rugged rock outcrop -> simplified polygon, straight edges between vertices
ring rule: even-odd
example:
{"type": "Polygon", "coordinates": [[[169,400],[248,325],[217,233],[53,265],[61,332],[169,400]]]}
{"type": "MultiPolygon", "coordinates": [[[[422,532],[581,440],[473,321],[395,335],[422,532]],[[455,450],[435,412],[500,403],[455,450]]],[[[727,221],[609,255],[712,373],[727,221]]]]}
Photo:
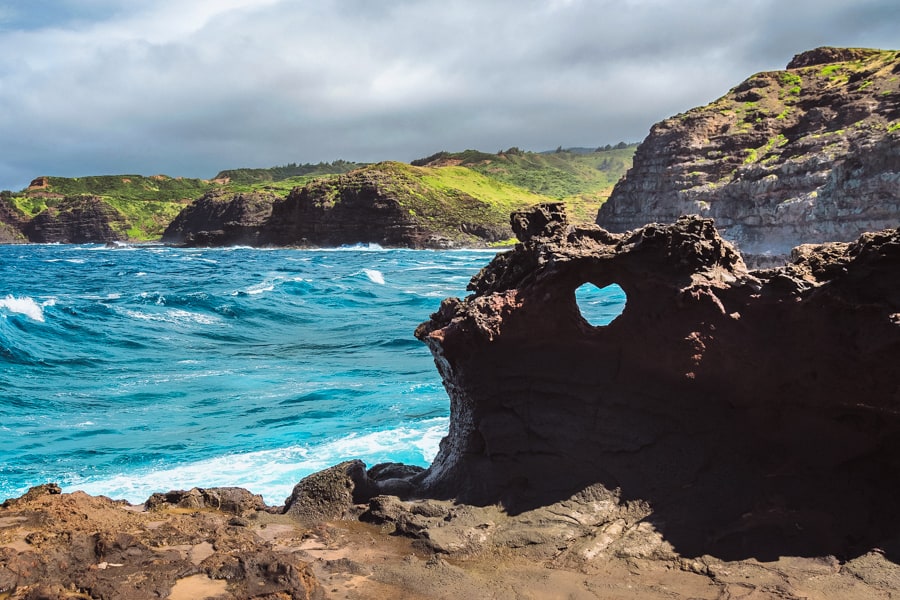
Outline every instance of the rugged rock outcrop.
{"type": "Polygon", "coordinates": [[[247,193],[229,194],[220,190],[216,190],[205,194],[180,212],[164,231],[162,238],[162,242],[198,246],[256,245],[259,240],[260,230],[272,214],[272,206],[280,197],[270,193],[247,193]]]}
{"type": "MultiPolygon", "coordinates": [[[[208,504],[203,511],[158,502],[148,511],[103,497],[91,497],[83,493],[61,494],[58,486],[46,485],[34,489],[20,499],[6,501],[0,508],[0,597],[16,600],[59,600],[70,599],[135,600],[166,598],[203,598],[303,600],[323,597],[323,591],[308,565],[297,558],[297,547],[275,545],[264,539],[267,514],[247,509],[245,519],[208,504]]],[[[232,489],[202,490],[207,498],[236,498],[250,493],[239,494],[232,489]]]]}
{"type": "Polygon", "coordinates": [[[619,235],[598,228],[567,226],[560,205],[546,205],[512,216],[521,244],[497,257],[472,280],[466,300],[450,299],[415,334],[431,348],[451,401],[450,430],[429,470],[413,478],[416,496],[481,505],[500,503],[512,514],[552,504],[599,484],[625,502],[645,502],[649,510],[645,518],[683,557],[706,553],[733,558],[861,553],[900,534],[895,498],[900,492],[900,290],[900,229],[866,234],[854,243],[803,247],[789,266],[750,273],[733,246],[718,235],[711,220],[693,216],[619,235]],[[608,326],[592,327],[580,314],[573,292],[585,282],[601,288],[616,282],[628,294],[625,311],[608,326]]]}
{"type": "Polygon", "coordinates": [[[481,246],[510,237],[511,231],[496,207],[456,190],[441,190],[423,183],[421,173],[414,167],[397,163],[380,163],[334,177],[315,180],[304,186],[294,188],[285,199],[264,196],[208,194],[185,209],[166,230],[162,241],[192,245],[214,245],[247,244],[269,246],[334,246],[373,243],[391,247],[444,248],[458,246],[481,246]]]}
{"type": "Polygon", "coordinates": [[[1,199],[0,200],[0,243],[6,244],[13,243],[19,243],[27,241],[22,231],[27,219],[24,215],[11,204],[1,199]]]}
{"type": "Polygon", "coordinates": [[[37,243],[98,243],[118,241],[128,239],[125,231],[127,227],[126,220],[122,214],[98,197],[89,196],[67,198],[54,207],[47,208],[24,225],[23,230],[29,241],[37,243]]]}
{"type": "Polygon", "coordinates": [[[900,52],[863,49],[821,48],[795,56],[785,71],[757,73],[708,106],[699,107],[656,124],[636,152],[632,166],[597,215],[597,223],[610,231],[621,232],[653,222],[671,222],[684,213],[714,218],[724,238],[736,243],[749,261],[761,256],[785,257],[798,244],[854,240],[863,232],[898,226],[900,216],[900,52]]]}

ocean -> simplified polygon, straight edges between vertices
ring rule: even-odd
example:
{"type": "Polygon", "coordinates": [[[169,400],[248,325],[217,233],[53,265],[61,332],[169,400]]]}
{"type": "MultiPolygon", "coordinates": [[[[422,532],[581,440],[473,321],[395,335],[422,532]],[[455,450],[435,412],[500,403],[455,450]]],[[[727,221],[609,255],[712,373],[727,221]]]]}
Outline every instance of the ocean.
{"type": "MultiPolygon", "coordinates": [[[[268,504],[281,504],[300,478],[352,457],[372,465],[390,460],[427,467],[448,427],[449,402],[427,348],[412,333],[449,296],[464,296],[468,280],[493,257],[493,251],[469,250],[440,251],[385,249],[373,246],[320,250],[231,248],[189,249],[160,246],[0,245],[0,501],[23,494],[31,485],[58,482],[65,492],[81,490],[139,503],[155,492],[194,487],[241,486],[263,495],[268,504]]],[[[595,290],[578,295],[584,316],[594,307],[601,321],[613,318],[625,305],[621,289],[595,290]]]]}

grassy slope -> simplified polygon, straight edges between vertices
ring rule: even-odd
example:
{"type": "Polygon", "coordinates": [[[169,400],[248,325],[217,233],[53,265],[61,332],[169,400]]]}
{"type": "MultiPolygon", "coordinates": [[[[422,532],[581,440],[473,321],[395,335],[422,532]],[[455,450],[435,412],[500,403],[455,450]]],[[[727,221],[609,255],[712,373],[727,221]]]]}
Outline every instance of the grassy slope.
{"type": "Polygon", "coordinates": [[[547,153],[522,152],[514,149],[498,154],[489,154],[471,150],[452,154],[444,152],[416,162],[432,165],[454,165],[471,170],[497,181],[521,188],[542,197],[542,201],[559,200],[566,202],[571,216],[579,222],[592,223],[600,206],[609,196],[615,184],[631,165],[637,144],[589,152],[571,152],[567,151],[547,153]]]}
{"type": "Polygon", "coordinates": [[[509,221],[509,214],[513,211],[551,199],[496,180],[464,167],[457,166],[443,167],[419,167],[397,162],[385,162],[367,167],[363,170],[377,173],[387,193],[391,193],[409,213],[430,227],[441,231],[452,239],[463,225],[477,224],[493,228],[507,228],[509,221]]]}
{"type": "Polygon", "coordinates": [[[133,240],[157,240],[169,222],[190,202],[214,188],[230,192],[269,191],[284,197],[295,187],[356,169],[379,169],[397,180],[392,183],[414,213],[440,227],[455,229],[462,223],[480,223],[492,225],[507,223],[511,211],[540,202],[563,200],[569,205],[570,213],[578,221],[592,223],[599,206],[608,196],[613,185],[629,166],[635,150],[633,146],[590,153],[560,152],[546,154],[515,152],[493,154],[471,151],[455,154],[439,153],[444,158],[433,166],[418,167],[392,162],[368,166],[342,161],[312,165],[288,165],[266,169],[238,169],[220,172],[214,180],[172,178],[164,176],[114,175],[73,178],[48,177],[46,187],[10,194],[4,193],[4,198],[30,217],[56,204],[65,196],[93,195],[102,197],[126,218],[125,232],[133,240]]]}
{"type": "MultiPolygon", "coordinates": [[[[807,158],[810,149],[819,149],[820,144],[809,141],[832,136],[835,142],[834,146],[825,146],[826,154],[841,150],[841,137],[855,129],[881,130],[889,133],[900,130],[900,121],[885,118],[883,111],[875,111],[870,114],[860,114],[859,119],[845,130],[832,119],[826,120],[821,131],[809,134],[793,131],[797,121],[809,107],[810,98],[825,94],[836,94],[840,95],[864,92],[879,100],[895,98],[900,91],[900,77],[897,73],[897,63],[900,58],[900,51],[859,49],[866,53],[857,60],[814,65],[795,69],[757,73],[725,95],[708,105],[696,108],[672,118],[688,119],[696,115],[718,113],[730,120],[726,135],[752,138],[756,131],[766,127],[773,132],[772,136],[763,140],[761,145],[743,149],[743,156],[730,158],[739,165],[747,165],[776,163],[785,156],[796,161],[807,158]],[[753,93],[752,99],[745,97],[753,93]]],[[[740,175],[740,170],[731,170],[728,176],[710,184],[711,187],[721,187],[740,175]]]]}
{"type": "MultiPolygon", "coordinates": [[[[102,197],[107,203],[121,213],[126,219],[125,233],[133,240],[142,241],[158,239],[167,226],[184,207],[210,190],[221,189],[232,192],[243,192],[264,189],[285,197],[294,187],[304,185],[316,177],[329,176],[324,174],[282,177],[284,168],[275,166],[272,170],[259,169],[247,170],[257,172],[256,180],[251,176],[238,177],[236,181],[225,183],[200,179],[172,178],[161,175],[148,177],[137,175],[112,175],[72,178],[48,177],[46,187],[25,190],[21,193],[4,195],[4,199],[10,202],[26,215],[33,216],[50,207],[55,207],[65,197],[89,195],[102,197]],[[259,172],[272,171],[274,176],[266,177],[259,172]]],[[[337,168],[345,169],[346,163],[337,168]]]]}

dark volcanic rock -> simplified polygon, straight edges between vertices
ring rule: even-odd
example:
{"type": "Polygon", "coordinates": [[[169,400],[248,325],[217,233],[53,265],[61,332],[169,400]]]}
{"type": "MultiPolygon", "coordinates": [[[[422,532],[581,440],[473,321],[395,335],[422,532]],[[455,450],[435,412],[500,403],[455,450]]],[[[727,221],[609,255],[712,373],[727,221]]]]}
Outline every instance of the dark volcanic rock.
{"type": "Polygon", "coordinates": [[[127,225],[124,216],[100,198],[92,196],[66,198],[54,207],[47,208],[28,222],[23,229],[29,241],[37,243],[99,243],[119,241],[127,238],[124,232],[127,225]]]}
{"type": "Polygon", "coordinates": [[[28,222],[26,216],[14,206],[0,198],[0,243],[6,244],[13,243],[21,243],[27,241],[22,231],[23,227],[28,222]]]}
{"type": "Polygon", "coordinates": [[[784,258],[798,244],[855,240],[862,232],[894,227],[900,222],[900,123],[900,52],[863,49],[821,48],[796,56],[785,71],[757,73],[708,106],[699,107],[656,124],[636,152],[633,165],[598,213],[597,223],[610,231],[621,232],[653,222],[671,222],[685,213],[714,218],[724,238],[736,243],[749,261],[760,254],[784,258]]]}
{"type": "Polygon", "coordinates": [[[299,482],[294,488],[290,497],[286,499],[283,513],[304,521],[318,521],[349,518],[358,514],[357,506],[378,495],[387,494],[405,498],[414,491],[414,486],[410,481],[421,474],[424,470],[418,467],[394,463],[384,463],[376,465],[367,471],[364,463],[359,460],[350,460],[310,475],[299,482]]]}
{"type": "Polygon", "coordinates": [[[286,199],[274,208],[272,217],[262,238],[267,243],[278,245],[338,246],[343,244],[374,243],[389,246],[421,246],[427,234],[420,229],[415,220],[390,193],[385,193],[382,179],[386,179],[386,175],[377,171],[365,171],[338,178],[338,182],[323,180],[301,188],[295,188],[286,199]]]}
{"type": "Polygon", "coordinates": [[[254,245],[258,243],[260,229],[271,215],[273,203],[280,198],[272,193],[246,193],[230,194],[220,191],[211,191],[181,211],[166,229],[162,237],[162,242],[199,246],[254,245]]]}
{"type": "Polygon", "coordinates": [[[387,162],[359,169],[337,177],[320,178],[293,190],[283,200],[271,195],[258,195],[211,193],[186,208],[166,230],[162,241],[192,245],[210,245],[247,244],[261,246],[329,247],[370,243],[394,247],[437,248],[481,246],[509,238],[512,232],[496,206],[459,191],[425,184],[423,171],[407,165],[387,162]]]}
{"type": "Polygon", "coordinates": [[[484,505],[501,502],[512,514],[555,503],[597,483],[621,495],[622,501],[643,500],[653,509],[647,519],[681,555],[713,554],[733,558],[860,553],[900,532],[896,501],[900,488],[900,378],[900,229],[867,234],[854,243],[803,247],[791,266],[749,273],[737,251],[717,234],[712,221],[694,216],[616,236],[600,229],[567,227],[558,207],[541,207],[535,214],[513,217],[524,236],[514,251],[498,255],[469,285],[476,293],[464,300],[450,299],[415,334],[431,348],[451,401],[450,429],[432,466],[416,480],[416,496],[484,505]],[[601,288],[617,282],[627,293],[626,310],[608,326],[592,327],[581,316],[573,291],[587,281],[601,288]]]}

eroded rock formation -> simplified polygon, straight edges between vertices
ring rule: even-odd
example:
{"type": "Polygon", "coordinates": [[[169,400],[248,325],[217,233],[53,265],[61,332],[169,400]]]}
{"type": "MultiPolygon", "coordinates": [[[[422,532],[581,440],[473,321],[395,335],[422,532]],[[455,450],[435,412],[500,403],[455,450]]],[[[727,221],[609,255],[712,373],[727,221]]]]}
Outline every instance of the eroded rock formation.
{"type": "Polygon", "coordinates": [[[250,494],[233,488],[200,490],[167,494],[174,505],[168,505],[161,493],[149,512],[105,497],[92,497],[83,493],[61,494],[59,487],[51,484],[34,488],[22,498],[6,501],[0,508],[0,597],[15,600],[65,600],[69,599],[144,600],[163,598],[205,598],[303,600],[323,597],[323,591],[308,565],[297,557],[297,548],[287,544],[275,545],[264,539],[267,513],[260,513],[250,494]],[[211,501],[202,508],[188,498],[211,501]],[[216,500],[223,500],[227,506],[215,506],[216,500]]]}
{"type": "Polygon", "coordinates": [[[82,196],[63,199],[57,206],[45,210],[23,225],[23,230],[29,241],[37,243],[98,243],[119,241],[127,239],[125,231],[127,227],[124,216],[100,198],[93,196],[82,196]]]}
{"type": "Polygon", "coordinates": [[[653,222],[671,222],[685,213],[714,218],[723,236],[739,246],[742,253],[755,261],[759,257],[785,257],[795,245],[854,240],[863,232],[898,226],[900,214],[900,52],[863,49],[821,48],[795,56],[785,71],[757,73],[708,106],[695,108],[654,125],[635,155],[633,165],[598,214],[597,223],[610,231],[621,232],[653,222]]]}
{"type": "Polygon", "coordinates": [[[212,246],[242,244],[274,246],[328,247],[371,243],[394,247],[438,248],[482,246],[509,238],[511,234],[505,215],[498,207],[460,191],[426,184],[422,170],[399,163],[385,162],[359,169],[340,176],[321,178],[293,189],[285,199],[269,194],[242,194],[210,193],[183,210],[164,232],[163,241],[182,244],[212,246]]]}
{"type": "Polygon", "coordinates": [[[431,468],[415,478],[417,496],[481,505],[499,503],[513,514],[560,501],[598,484],[615,492],[622,502],[645,501],[650,510],[646,518],[682,556],[712,555],[735,558],[859,553],[900,533],[896,502],[900,487],[900,276],[900,229],[868,234],[853,243],[800,248],[792,265],[749,273],[733,246],[718,235],[712,221],[693,216],[623,234],[567,225],[560,205],[542,205],[532,212],[513,215],[513,226],[522,241],[513,251],[499,254],[469,285],[474,294],[463,300],[449,298],[415,334],[431,348],[451,401],[450,429],[431,468]],[[601,288],[616,282],[628,294],[625,311],[606,327],[592,327],[581,316],[573,291],[587,281],[601,288]]]}
{"type": "Polygon", "coordinates": [[[271,216],[273,203],[280,198],[274,194],[264,193],[231,194],[218,190],[207,193],[180,212],[168,226],[162,236],[162,242],[200,246],[254,245],[258,243],[260,228],[271,216]]]}

